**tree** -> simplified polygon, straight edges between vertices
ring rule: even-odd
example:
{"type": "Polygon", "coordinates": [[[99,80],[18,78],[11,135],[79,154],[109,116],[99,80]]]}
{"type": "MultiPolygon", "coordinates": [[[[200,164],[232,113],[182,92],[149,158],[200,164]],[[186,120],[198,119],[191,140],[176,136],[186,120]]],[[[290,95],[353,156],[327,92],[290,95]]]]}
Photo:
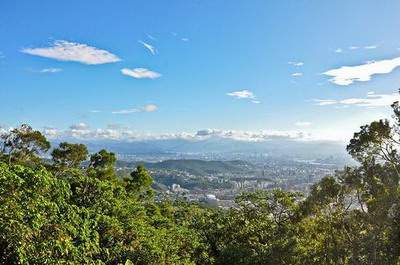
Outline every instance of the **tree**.
{"type": "Polygon", "coordinates": [[[3,142],[2,152],[8,154],[8,163],[11,164],[12,162],[28,164],[31,163],[36,163],[40,160],[39,155],[45,152],[47,152],[50,147],[50,143],[41,132],[32,129],[32,127],[26,124],[22,124],[19,128],[15,128],[8,133],[3,134],[1,138],[3,142]]]}
{"type": "Polygon", "coordinates": [[[129,191],[133,191],[138,192],[149,189],[152,183],[153,183],[153,179],[150,175],[146,168],[142,165],[136,166],[136,170],[131,173],[131,178],[126,179],[127,184],[127,188],[129,191]]]}
{"type": "Polygon", "coordinates": [[[131,177],[125,179],[126,184],[126,188],[128,192],[139,194],[141,196],[151,196],[153,193],[151,189],[151,184],[153,183],[153,179],[152,178],[146,169],[143,165],[138,165],[140,166],[137,166],[136,170],[131,173],[131,177]]]}
{"type": "Polygon", "coordinates": [[[66,168],[77,167],[84,161],[86,160],[88,155],[88,151],[86,146],[82,144],[73,144],[65,142],[61,142],[63,143],[60,143],[58,148],[54,149],[51,154],[54,164],[58,167],[66,168]]]}
{"type": "Polygon", "coordinates": [[[116,161],[116,155],[113,153],[107,151],[103,149],[98,152],[91,155],[90,158],[90,163],[88,169],[88,173],[91,175],[101,179],[110,179],[108,180],[116,179],[115,167],[116,161]]]}

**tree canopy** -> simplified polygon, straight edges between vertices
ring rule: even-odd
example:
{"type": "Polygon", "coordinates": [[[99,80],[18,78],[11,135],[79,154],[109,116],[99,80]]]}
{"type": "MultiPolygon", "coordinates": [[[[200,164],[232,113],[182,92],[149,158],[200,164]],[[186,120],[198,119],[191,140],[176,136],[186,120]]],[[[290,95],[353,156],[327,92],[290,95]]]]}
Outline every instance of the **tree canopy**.
{"type": "Polygon", "coordinates": [[[0,177],[0,264],[295,264],[347,264],[352,265],[371,264],[400,264],[400,192],[399,179],[400,107],[397,101],[393,106],[393,122],[386,120],[375,121],[360,128],[347,147],[349,154],[360,163],[356,167],[348,167],[322,179],[313,185],[308,194],[279,190],[263,190],[242,194],[236,198],[234,207],[227,209],[207,207],[199,203],[177,200],[173,201],[156,199],[152,186],[153,180],[146,168],[140,165],[126,178],[120,179],[115,172],[116,154],[103,150],[89,155],[86,146],[63,142],[51,152],[52,160],[41,159],[41,155],[50,149],[50,144],[44,136],[26,124],[1,136],[0,177]]]}

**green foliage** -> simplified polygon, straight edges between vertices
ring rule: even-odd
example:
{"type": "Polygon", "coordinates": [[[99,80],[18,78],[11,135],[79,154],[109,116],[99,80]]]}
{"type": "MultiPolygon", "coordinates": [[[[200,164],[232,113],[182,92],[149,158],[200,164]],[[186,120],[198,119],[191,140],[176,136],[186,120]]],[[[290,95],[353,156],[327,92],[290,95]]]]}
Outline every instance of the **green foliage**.
{"type": "Polygon", "coordinates": [[[106,151],[107,150],[102,149],[97,153],[91,155],[90,158],[90,162],[87,172],[88,170],[88,175],[101,179],[108,180],[114,180],[117,178],[115,170],[116,159],[116,155],[114,153],[106,151]]]}
{"type": "Polygon", "coordinates": [[[88,151],[86,146],[82,144],[72,144],[65,142],[61,142],[63,143],[60,143],[58,148],[54,149],[51,154],[53,162],[54,162],[55,166],[63,168],[67,167],[68,168],[74,167],[78,167],[82,162],[86,160],[88,155],[88,151]]]}
{"type": "Polygon", "coordinates": [[[141,195],[142,198],[148,197],[153,195],[153,193],[150,187],[153,182],[152,178],[146,169],[142,165],[138,165],[140,166],[137,166],[136,170],[131,173],[131,178],[129,178],[125,179],[126,183],[126,187],[127,191],[132,193],[141,195]]]}
{"type": "Polygon", "coordinates": [[[346,149],[360,164],[356,167],[346,167],[332,176],[328,176],[313,185],[308,195],[279,190],[261,191],[242,194],[236,198],[236,206],[229,209],[208,208],[196,203],[181,201],[155,200],[152,178],[144,166],[138,166],[127,179],[120,180],[115,173],[116,155],[104,149],[90,156],[90,164],[85,168],[81,168],[81,162],[87,158],[88,152],[84,145],[62,143],[52,153],[53,161],[51,165],[42,163],[39,155],[50,148],[48,141],[40,133],[25,125],[2,136],[3,142],[0,157],[0,264],[225,264],[259,264],[328,265],[332,264],[355,265],[400,264],[400,178],[399,169],[400,159],[397,153],[400,143],[400,107],[397,101],[392,106],[394,113],[394,125],[383,119],[360,128],[346,149]]]}
{"type": "Polygon", "coordinates": [[[6,133],[0,136],[2,140],[2,150],[3,156],[7,154],[8,163],[14,162],[22,164],[30,165],[34,165],[40,161],[39,155],[43,152],[46,152],[50,148],[50,144],[45,137],[38,131],[33,130],[29,125],[24,124],[17,128],[13,129],[8,133],[6,133]]]}

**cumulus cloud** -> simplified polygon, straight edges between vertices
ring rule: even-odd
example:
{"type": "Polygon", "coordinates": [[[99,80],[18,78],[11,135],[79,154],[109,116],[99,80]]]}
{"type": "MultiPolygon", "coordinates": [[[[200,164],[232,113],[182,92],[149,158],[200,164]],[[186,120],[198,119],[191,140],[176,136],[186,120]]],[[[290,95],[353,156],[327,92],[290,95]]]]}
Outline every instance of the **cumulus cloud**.
{"type": "Polygon", "coordinates": [[[243,141],[257,142],[266,141],[274,139],[283,139],[302,140],[309,139],[310,135],[306,133],[297,131],[263,131],[265,130],[255,132],[247,131],[228,130],[210,129],[201,130],[196,132],[194,136],[195,139],[202,139],[214,137],[221,138],[243,141]]]}
{"type": "Polygon", "coordinates": [[[355,46],[349,46],[348,49],[352,50],[356,50],[360,48],[361,47],[355,46]]]}
{"type": "Polygon", "coordinates": [[[289,65],[298,66],[296,67],[302,66],[305,64],[303,62],[299,62],[292,61],[288,62],[289,65]]]}
{"type": "Polygon", "coordinates": [[[338,47],[335,51],[335,53],[342,53],[343,51],[343,49],[339,48],[338,47]]]}
{"type": "Polygon", "coordinates": [[[80,123],[74,124],[70,126],[70,129],[73,130],[86,130],[90,127],[85,123],[81,122],[80,123]]]}
{"type": "Polygon", "coordinates": [[[362,98],[350,98],[338,100],[330,99],[315,99],[313,100],[317,105],[322,106],[330,105],[345,106],[349,106],[354,105],[352,106],[367,107],[386,107],[391,105],[395,101],[399,101],[400,97],[398,93],[388,94],[376,94],[371,91],[367,93],[366,97],[362,98]]]}
{"type": "Polygon", "coordinates": [[[49,138],[54,138],[59,136],[60,132],[57,128],[51,127],[44,127],[43,132],[44,135],[49,138]]]}
{"type": "Polygon", "coordinates": [[[107,128],[103,129],[83,130],[80,131],[72,130],[59,131],[58,137],[70,137],[82,139],[99,140],[110,139],[114,140],[127,141],[159,140],[166,140],[181,139],[195,141],[205,140],[211,138],[231,139],[231,140],[251,142],[258,142],[267,141],[275,139],[300,140],[308,140],[312,139],[310,134],[297,131],[260,131],[256,132],[246,131],[208,129],[202,130],[192,133],[183,132],[177,133],[144,134],[133,131],[127,128],[107,128]]]}
{"type": "Polygon", "coordinates": [[[161,77],[161,74],[150,70],[145,68],[136,68],[132,69],[125,68],[121,69],[121,73],[125,75],[130,76],[134,78],[141,79],[147,78],[151,79],[155,79],[161,77]]]}
{"type": "Polygon", "coordinates": [[[99,64],[112,63],[120,61],[121,59],[108,51],[104,50],[84,44],[76,43],[63,40],[56,40],[51,47],[35,48],[25,48],[21,50],[21,52],[32,55],[44,57],[58,60],[63,61],[72,61],[90,65],[95,65],[99,64]]]}
{"type": "Polygon", "coordinates": [[[155,55],[157,52],[156,48],[150,44],[147,43],[140,40],[138,42],[142,44],[147,50],[149,50],[152,55],[155,55]]]}
{"type": "Polygon", "coordinates": [[[240,91],[235,91],[227,93],[226,95],[237,98],[238,99],[247,99],[251,101],[253,103],[257,104],[261,103],[256,97],[253,92],[252,92],[248,90],[242,90],[240,91]]]}
{"type": "Polygon", "coordinates": [[[63,70],[59,68],[46,68],[41,70],[40,69],[40,73],[55,73],[60,72],[63,70]]]}
{"type": "Polygon", "coordinates": [[[324,72],[323,74],[332,77],[330,81],[338,85],[346,86],[351,84],[356,81],[369,81],[373,75],[378,74],[386,74],[391,72],[400,65],[400,57],[396,57],[396,58],[384,60],[376,61],[370,61],[364,64],[355,66],[344,66],[324,72]]]}
{"type": "Polygon", "coordinates": [[[240,91],[235,91],[227,93],[228,96],[237,97],[235,98],[244,99],[255,99],[255,95],[251,91],[247,90],[242,90],[240,91]]]}
{"type": "Polygon", "coordinates": [[[187,42],[191,39],[188,38],[181,38],[182,41],[187,42]]]}
{"type": "Polygon", "coordinates": [[[310,122],[304,121],[298,121],[300,122],[296,122],[295,125],[295,126],[300,127],[308,127],[312,125],[312,123],[310,122]]]}
{"type": "Polygon", "coordinates": [[[128,114],[142,112],[154,112],[158,110],[158,106],[154,104],[148,104],[138,108],[126,109],[122,110],[112,111],[112,114],[128,114]]]}
{"type": "MultiPolygon", "coordinates": [[[[316,131],[312,133],[304,131],[296,130],[287,131],[273,130],[247,131],[233,130],[205,129],[194,132],[162,133],[143,133],[121,124],[110,124],[103,128],[92,128],[84,123],[78,123],[70,126],[66,129],[62,129],[53,127],[43,127],[42,131],[45,136],[52,139],[64,140],[74,138],[74,139],[91,141],[102,140],[114,140],[124,142],[156,140],[176,140],[176,139],[192,141],[201,141],[209,139],[228,139],[237,141],[252,142],[262,142],[281,139],[283,140],[304,141],[340,141],[344,139],[335,135],[330,135],[325,131],[320,132],[316,131]]],[[[13,129],[12,127],[4,127],[0,126],[0,133],[6,133],[13,129]]]]}
{"type": "Polygon", "coordinates": [[[148,104],[146,105],[141,109],[145,112],[154,112],[158,110],[158,106],[154,104],[148,104]]]}

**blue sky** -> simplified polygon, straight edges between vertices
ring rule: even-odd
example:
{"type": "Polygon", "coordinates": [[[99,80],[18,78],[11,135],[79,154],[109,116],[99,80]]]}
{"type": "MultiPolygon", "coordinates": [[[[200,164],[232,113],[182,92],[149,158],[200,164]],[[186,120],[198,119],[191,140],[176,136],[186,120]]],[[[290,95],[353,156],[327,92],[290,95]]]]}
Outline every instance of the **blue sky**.
{"type": "Polygon", "coordinates": [[[210,134],[258,137],[280,135],[295,138],[345,140],[361,125],[374,119],[387,116],[389,112],[388,103],[395,99],[400,77],[399,1],[329,1],[224,1],[220,0],[120,1],[37,1],[15,1],[0,2],[0,82],[0,123],[5,129],[24,122],[55,135],[70,134],[78,137],[133,138],[145,135],[183,135],[196,136],[199,129],[210,134]]]}

